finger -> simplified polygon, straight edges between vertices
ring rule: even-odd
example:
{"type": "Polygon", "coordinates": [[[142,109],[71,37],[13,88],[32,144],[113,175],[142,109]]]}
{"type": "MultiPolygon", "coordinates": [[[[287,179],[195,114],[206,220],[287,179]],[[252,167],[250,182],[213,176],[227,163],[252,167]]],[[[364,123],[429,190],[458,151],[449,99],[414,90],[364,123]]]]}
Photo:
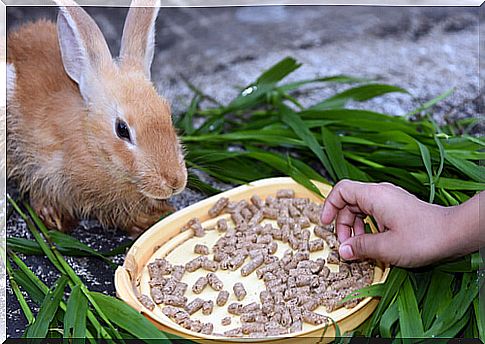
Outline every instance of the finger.
{"type": "Polygon", "coordinates": [[[352,260],[369,258],[379,260],[385,262],[392,262],[392,255],[399,254],[399,245],[393,242],[393,236],[392,232],[383,232],[385,233],[371,234],[364,234],[351,237],[340,245],[339,253],[345,260],[352,260]]]}
{"type": "Polygon", "coordinates": [[[338,238],[340,242],[344,242],[346,240],[351,236],[352,230],[353,225],[355,221],[356,215],[350,211],[347,206],[338,212],[336,219],[336,231],[338,238]]]}
{"type": "Polygon", "coordinates": [[[370,214],[371,206],[367,200],[368,198],[367,194],[369,193],[371,189],[374,189],[377,184],[369,183],[364,183],[347,180],[343,180],[338,182],[329,194],[325,201],[321,217],[322,223],[327,224],[331,223],[335,218],[339,210],[343,209],[346,206],[351,206],[354,212],[360,212],[370,214]]]}
{"type": "Polygon", "coordinates": [[[353,226],[353,231],[355,236],[365,234],[365,225],[363,219],[360,215],[356,215],[353,226]]]}

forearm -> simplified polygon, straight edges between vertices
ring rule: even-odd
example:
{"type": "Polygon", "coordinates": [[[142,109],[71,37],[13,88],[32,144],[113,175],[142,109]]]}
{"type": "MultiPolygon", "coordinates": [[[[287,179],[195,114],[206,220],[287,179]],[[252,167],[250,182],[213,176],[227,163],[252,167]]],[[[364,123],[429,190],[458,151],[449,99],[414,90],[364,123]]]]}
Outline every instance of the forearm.
{"type": "Polygon", "coordinates": [[[469,200],[461,205],[449,208],[446,217],[445,222],[447,226],[448,246],[449,253],[451,257],[456,257],[468,254],[476,251],[485,246],[485,230],[484,226],[485,216],[485,192],[481,192],[473,197],[469,200]]]}

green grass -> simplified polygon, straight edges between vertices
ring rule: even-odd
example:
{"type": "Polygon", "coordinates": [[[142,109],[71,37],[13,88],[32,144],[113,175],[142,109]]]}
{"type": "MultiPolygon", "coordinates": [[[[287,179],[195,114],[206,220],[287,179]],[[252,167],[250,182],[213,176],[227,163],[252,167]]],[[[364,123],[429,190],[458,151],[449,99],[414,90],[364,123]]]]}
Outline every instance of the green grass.
{"type": "MultiPolygon", "coordinates": [[[[441,126],[432,120],[431,112],[434,105],[452,93],[448,90],[419,106],[404,117],[395,117],[369,110],[358,110],[347,108],[349,101],[360,102],[395,92],[411,97],[405,89],[371,80],[342,75],[285,83],[283,79],[301,66],[293,58],[285,58],[266,71],[228,104],[223,105],[187,81],[194,94],[187,112],[181,115],[176,122],[187,150],[186,163],[191,170],[200,170],[216,180],[236,185],[274,176],[289,176],[314,192],[319,193],[311,179],[332,184],[344,178],[362,181],[388,181],[403,187],[424,200],[447,206],[459,204],[485,188],[485,168],[478,163],[485,158],[485,140],[467,133],[476,123],[469,119],[441,126]],[[324,86],[336,83],[347,85],[346,90],[305,108],[295,94],[301,87],[324,86]]],[[[104,338],[120,342],[125,338],[163,338],[163,334],[125,304],[113,298],[91,292],[65,261],[63,255],[92,256],[112,264],[108,257],[121,251],[99,253],[65,235],[47,231],[34,213],[28,208],[28,215],[11,200],[34,235],[35,241],[16,238],[8,238],[8,271],[12,287],[30,324],[25,333],[69,338],[76,334],[85,333],[88,338],[104,338]],[[51,289],[36,277],[14,252],[45,255],[63,276],[51,289]],[[42,308],[35,318],[21,294],[21,288],[42,308]],[[46,296],[56,302],[48,306],[43,303],[46,296]],[[69,289],[72,295],[68,298],[59,290],[69,289]],[[81,315],[73,313],[74,307],[83,311],[81,315]],[[124,321],[130,316],[134,321],[124,321]]],[[[419,269],[393,268],[385,284],[366,288],[352,297],[375,296],[381,300],[373,315],[350,335],[356,336],[405,337],[431,336],[436,337],[479,337],[485,339],[483,313],[477,294],[484,280],[476,274],[481,261],[478,252],[454,261],[419,269]]],[[[189,186],[208,195],[218,193],[217,189],[190,173],[189,186]]]]}

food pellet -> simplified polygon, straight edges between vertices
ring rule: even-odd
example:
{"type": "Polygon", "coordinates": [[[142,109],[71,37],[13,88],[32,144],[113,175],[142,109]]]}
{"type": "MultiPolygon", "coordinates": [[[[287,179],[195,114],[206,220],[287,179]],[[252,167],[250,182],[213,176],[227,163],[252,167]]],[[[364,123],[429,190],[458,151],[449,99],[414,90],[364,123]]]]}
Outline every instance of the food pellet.
{"type": "Polygon", "coordinates": [[[319,251],[324,249],[324,240],[319,238],[308,242],[308,248],[310,252],[314,252],[319,251]]]}
{"type": "Polygon", "coordinates": [[[196,244],[194,247],[194,253],[202,255],[208,255],[209,253],[209,249],[206,245],[200,244],[196,244]]]}
{"type": "Polygon", "coordinates": [[[179,282],[175,287],[172,293],[174,294],[172,295],[182,296],[184,295],[188,287],[187,283],[179,282]]]}
{"type": "Polygon", "coordinates": [[[200,332],[202,329],[203,325],[201,321],[197,320],[191,322],[190,330],[196,332],[200,332]]]}
{"type": "Polygon", "coordinates": [[[276,196],[278,198],[294,198],[295,194],[294,190],[290,189],[282,189],[277,191],[276,196]]]}
{"type": "Polygon", "coordinates": [[[331,236],[335,234],[322,226],[315,226],[314,229],[314,234],[318,237],[324,239],[325,239],[329,236],[331,236]]]}
{"type": "Polygon", "coordinates": [[[239,303],[232,303],[228,305],[227,309],[228,313],[236,315],[240,315],[242,313],[242,309],[243,305],[239,303]]]}
{"type": "Polygon", "coordinates": [[[310,324],[315,325],[319,325],[325,323],[329,321],[328,317],[325,316],[311,311],[305,310],[302,314],[303,321],[310,324]]]}
{"type": "Polygon", "coordinates": [[[201,330],[201,333],[209,335],[213,333],[213,324],[211,323],[204,323],[201,330]]]}
{"type": "Polygon", "coordinates": [[[183,296],[171,295],[165,295],[163,299],[164,304],[179,307],[183,307],[186,305],[187,299],[187,298],[183,296]]]}
{"type": "Polygon", "coordinates": [[[254,323],[243,323],[241,327],[242,329],[243,334],[247,334],[251,333],[258,332],[262,333],[265,332],[265,325],[262,323],[258,323],[252,322],[254,323]]]}
{"type": "Polygon", "coordinates": [[[258,304],[259,303],[253,302],[244,306],[243,305],[242,311],[243,313],[247,313],[253,311],[259,310],[260,309],[260,305],[258,304]]]}
{"type": "Polygon", "coordinates": [[[257,195],[253,195],[250,199],[250,200],[254,206],[255,206],[259,209],[260,209],[264,208],[265,204],[263,200],[257,195]]]}
{"type": "Polygon", "coordinates": [[[209,301],[205,301],[202,306],[202,313],[205,315],[210,315],[212,313],[214,304],[212,300],[207,300],[209,301]]]}
{"type": "Polygon", "coordinates": [[[185,269],[185,270],[189,272],[193,272],[197,270],[202,267],[202,264],[204,260],[204,258],[203,256],[199,256],[199,257],[193,259],[187,263],[186,262],[185,269]]]}
{"type": "Polygon", "coordinates": [[[162,291],[165,294],[172,294],[176,287],[179,282],[175,279],[173,278],[169,278],[171,279],[168,279],[166,284],[163,286],[162,291]]]}
{"type": "Polygon", "coordinates": [[[229,317],[225,317],[221,319],[221,325],[223,326],[227,326],[231,324],[231,317],[227,316],[229,317]]]}
{"type": "Polygon", "coordinates": [[[167,316],[170,317],[174,317],[179,311],[180,313],[180,309],[176,307],[170,306],[166,306],[162,308],[162,313],[167,316]]]}
{"type": "Polygon", "coordinates": [[[247,276],[250,274],[262,265],[264,261],[264,259],[263,255],[260,255],[255,257],[245,265],[241,268],[241,275],[243,276],[247,276]]]}
{"type": "Polygon", "coordinates": [[[160,287],[154,287],[152,288],[151,289],[151,296],[153,300],[156,304],[160,304],[163,302],[164,296],[160,287]]]}
{"type": "Polygon", "coordinates": [[[302,321],[298,320],[292,323],[289,329],[289,332],[292,333],[298,332],[301,331],[303,326],[302,321]]]}
{"type": "Polygon", "coordinates": [[[243,335],[241,327],[238,327],[224,332],[223,335],[227,337],[242,337],[243,335]]]}
{"type": "Polygon", "coordinates": [[[215,272],[219,268],[219,264],[216,261],[210,260],[206,257],[203,258],[206,258],[202,260],[202,264],[201,265],[202,269],[209,271],[215,272]]]}
{"type": "Polygon", "coordinates": [[[199,298],[196,298],[186,305],[185,310],[191,315],[201,309],[205,301],[203,299],[199,298]]]}
{"type": "Polygon", "coordinates": [[[212,208],[210,208],[208,212],[210,217],[215,217],[219,215],[229,203],[229,199],[225,197],[222,197],[216,202],[212,208]]]}
{"type": "Polygon", "coordinates": [[[197,294],[200,294],[208,284],[208,279],[204,276],[200,277],[199,277],[192,287],[192,291],[197,294]]]}
{"type": "Polygon", "coordinates": [[[138,297],[138,299],[143,306],[150,310],[152,310],[155,308],[155,304],[148,296],[143,294],[138,297]]]}
{"type": "Polygon", "coordinates": [[[220,219],[219,219],[216,224],[216,228],[218,231],[223,232],[227,231],[228,225],[226,219],[222,219],[224,218],[220,219]]]}
{"type": "Polygon", "coordinates": [[[191,229],[192,229],[194,236],[199,237],[203,237],[205,234],[205,230],[202,226],[199,219],[195,218],[191,220],[190,220],[186,226],[191,229]]]}
{"type": "Polygon", "coordinates": [[[224,306],[227,302],[229,298],[229,292],[224,290],[221,290],[218,295],[216,299],[216,304],[221,307],[224,306]]]}
{"type": "Polygon", "coordinates": [[[233,290],[236,297],[238,301],[240,301],[244,299],[247,294],[247,293],[242,283],[238,282],[236,282],[233,287],[233,290]]]}
{"type": "Polygon", "coordinates": [[[181,265],[175,265],[172,270],[171,275],[172,278],[178,281],[180,281],[182,278],[185,272],[185,267],[181,265]]]}
{"type": "Polygon", "coordinates": [[[231,259],[229,262],[228,266],[230,270],[234,271],[238,269],[238,268],[242,266],[246,258],[244,255],[240,254],[238,254],[238,255],[231,259]]]}
{"type": "Polygon", "coordinates": [[[215,273],[208,273],[207,276],[208,283],[212,289],[216,290],[217,291],[221,291],[223,288],[223,282],[219,279],[215,273]]]}
{"type": "Polygon", "coordinates": [[[340,262],[340,258],[337,252],[333,251],[331,251],[328,256],[327,258],[327,262],[330,264],[338,264],[340,262]]]}

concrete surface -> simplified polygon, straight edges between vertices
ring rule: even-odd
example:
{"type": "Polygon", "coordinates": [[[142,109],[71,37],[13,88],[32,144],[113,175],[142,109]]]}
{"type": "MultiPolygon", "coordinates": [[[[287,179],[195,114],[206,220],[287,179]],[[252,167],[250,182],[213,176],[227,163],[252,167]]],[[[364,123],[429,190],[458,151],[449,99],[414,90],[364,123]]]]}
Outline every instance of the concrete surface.
{"type": "MultiPolygon", "coordinates": [[[[157,27],[157,48],[152,74],[158,89],[172,102],[175,113],[179,113],[187,107],[192,95],[181,79],[181,74],[221,101],[226,102],[237,94],[237,87],[245,85],[252,81],[264,70],[285,56],[293,56],[304,65],[287,80],[305,79],[320,76],[343,74],[362,77],[379,77],[381,81],[407,88],[413,95],[390,95],[362,104],[350,104],[354,107],[363,107],[396,115],[402,115],[426,101],[453,87],[457,89],[454,95],[434,108],[434,118],[443,121],[464,117],[476,116],[483,101],[479,98],[478,67],[478,9],[450,8],[410,8],[302,6],[276,7],[184,8],[161,9],[157,27]]],[[[114,295],[113,270],[97,260],[88,258],[70,258],[69,261],[91,289],[114,295]]],[[[120,35],[126,10],[121,8],[88,8],[107,38],[113,52],[118,52],[120,35]]],[[[128,239],[117,230],[103,231],[92,221],[76,229],[72,234],[95,249],[109,250],[128,239]]],[[[32,18],[45,17],[55,18],[55,8],[7,8],[9,29],[32,18]]],[[[9,337],[20,337],[26,322],[9,287],[7,291],[8,333],[9,337]]],[[[25,257],[28,263],[42,280],[50,284],[58,277],[49,263],[42,257],[25,257]]],[[[303,91],[299,98],[305,104],[312,104],[342,88],[342,85],[303,91]]],[[[14,214],[8,222],[7,236],[30,237],[23,224],[14,214]]],[[[202,198],[201,194],[188,190],[173,201],[179,209],[202,198]]],[[[124,256],[118,256],[114,260],[121,265],[124,256]]],[[[9,185],[10,191],[14,192],[14,186],[9,185]]]]}

